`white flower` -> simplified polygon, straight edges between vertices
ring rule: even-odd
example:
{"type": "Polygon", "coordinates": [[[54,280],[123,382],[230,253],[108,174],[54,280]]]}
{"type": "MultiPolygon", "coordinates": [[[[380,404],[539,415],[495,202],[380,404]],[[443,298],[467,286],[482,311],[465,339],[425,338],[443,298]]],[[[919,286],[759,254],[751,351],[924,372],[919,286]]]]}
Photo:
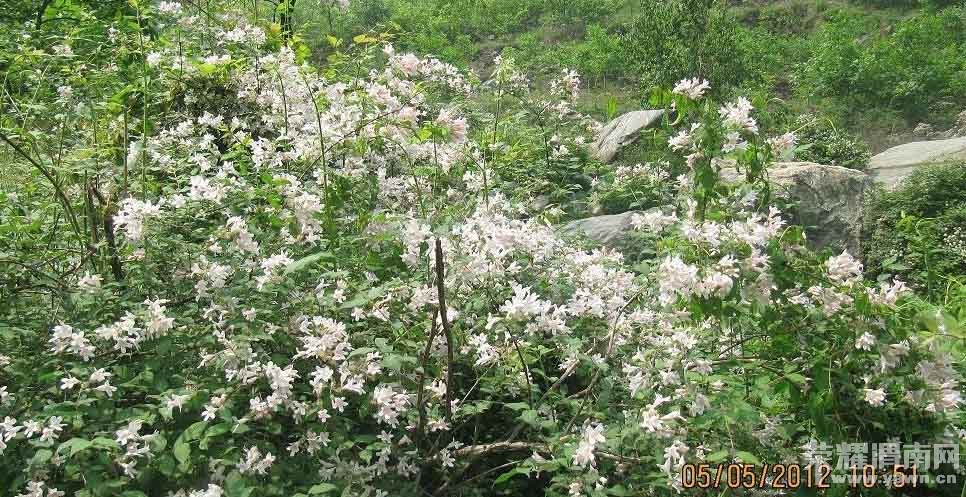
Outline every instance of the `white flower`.
{"type": "Polygon", "coordinates": [[[690,79],[683,79],[678,82],[672,90],[673,93],[685,96],[693,100],[700,99],[710,87],[709,83],[707,80],[696,78],[690,79]]]}
{"type": "Polygon", "coordinates": [[[699,281],[697,276],[698,268],[692,265],[686,264],[678,255],[667,256],[658,268],[659,282],[659,286],[661,291],[660,300],[664,303],[670,303],[678,295],[686,296],[695,292],[699,281]]]}
{"type": "Polygon", "coordinates": [[[862,275],[863,265],[846,251],[843,251],[840,255],[829,258],[826,262],[827,273],[830,280],[837,283],[849,285],[862,279],[862,275]]]}
{"type": "Polygon", "coordinates": [[[192,395],[190,394],[185,394],[181,395],[177,394],[171,394],[169,398],[167,399],[165,404],[167,408],[173,409],[177,409],[180,411],[186,402],[191,399],[192,395]]]}
{"type": "Polygon", "coordinates": [[[563,69],[562,74],[560,78],[551,82],[551,90],[553,93],[561,95],[571,100],[575,100],[578,98],[580,91],[580,76],[576,71],[568,69],[563,69]]]}
{"type": "Polygon", "coordinates": [[[113,396],[113,393],[117,391],[117,388],[113,386],[110,383],[106,382],[94,388],[96,390],[106,394],[109,398],[113,396]]]}
{"type": "Polygon", "coordinates": [[[180,3],[172,1],[161,1],[158,7],[159,12],[163,14],[176,14],[180,13],[182,9],[182,5],[180,3]]]}
{"type": "Polygon", "coordinates": [[[148,65],[154,67],[160,64],[162,56],[159,52],[150,52],[146,57],[146,61],[148,65]]]}
{"type": "Polygon", "coordinates": [[[864,398],[866,402],[875,407],[882,406],[886,398],[886,395],[883,389],[874,389],[864,388],[864,398]]]}
{"type": "Polygon", "coordinates": [[[892,306],[897,302],[900,297],[911,292],[904,282],[895,279],[891,284],[884,282],[880,283],[878,290],[873,290],[871,287],[866,289],[868,296],[873,303],[892,306]]]}
{"type": "Polygon", "coordinates": [[[110,372],[106,371],[103,367],[95,371],[91,374],[89,378],[89,382],[96,383],[105,382],[113,376],[110,372]]]}
{"type": "Polygon", "coordinates": [[[408,405],[410,401],[410,397],[408,394],[395,392],[392,387],[381,385],[375,388],[373,395],[373,400],[378,407],[375,417],[380,422],[388,424],[394,427],[398,426],[398,417],[408,405]]]}
{"type": "Polygon", "coordinates": [[[797,139],[796,135],[792,132],[787,132],[785,134],[773,137],[768,140],[768,142],[777,156],[781,156],[793,149],[796,143],[797,139]]]}
{"type": "Polygon", "coordinates": [[[43,428],[40,440],[43,442],[51,442],[57,439],[62,431],[64,426],[66,426],[61,416],[53,416],[48,419],[48,423],[47,426],[43,428]]]}
{"type": "Polygon", "coordinates": [[[750,113],[753,108],[751,102],[744,97],[739,97],[735,102],[724,105],[719,110],[719,114],[722,119],[725,126],[737,130],[744,130],[753,133],[758,133],[758,127],[754,118],[750,117],[750,113]]]}
{"type": "Polygon", "coordinates": [[[148,306],[149,319],[145,324],[145,328],[146,336],[150,338],[161,336],[173,328],[175,319],[165,316],[166,309],[165,305],[168,301],[164,299],[156,299],[154,300],[145,300],[144,304],[148,306]]]}
{"type": "Polygon", "coordinates": [[[42,427],[41,423],[37,421],[33,420],[23,422],[23,433],[26,438],[30,438],[41,431],[42,427]]]}
{"type": "Polygon", "coordinates": [[[439,456],[441,464],[444,468],[450,468],[455,466],[455,458],[451,456],[451,452],[447,449],[440,450],[439,456]]]}
{"type": "Polygon", "coordinates": [[[197,201],[210,201],[217,204],[221,202],[227,192],[224,186],[214,183],[207,178],[199,175],[189,178],[190,188],[188,195],[189,199],[197,201]]]}
{"type": "Polygon", "coordinates": [[[131,420],[126,427],[116,431],[116,441],[121,447],[125,447],[131,442],[136,442],[141,439],[139,432],[142,426],[143,422],[142,420],[131,420]]]}
{"type": "Polygon", "coordinates": [[[276,459],[271,453],[267,453],[263,456],[261,452],[258,448],[253,446],[248,448],[245,453],[245,459],[238,463],[237,468],[240,473],[244,474],[252,472],[259,474],[265,474],[270,468],[276,459]]]}
{"type": "Polygon", "coordinates": [[[243,318],[247,321],[251,322],[252,321],[256,318],[257,312],[258,311],[254,308],[250,308],[242,311],[243,318]]]}
{"type": "Polygon", "coordinates": [[[60,44],[52,47],[53,52],[57,55],[67,57],[73,56],[73,49],[68,45],[60,44]]]}
{"type": "Polygon", "coordinates": [[[448,130],[450,136],[457,143],[462,142],[466,140],[468,126],[465,118],[461,117],[456,117],[451,110],[443,108],[440,112],[435,122],[448,130]]]}
{"type": "Polygon", "coordinates": [[[404,55],[395,57],[394,62],[397,68],[407,76],[412,76],[416,74],[419,68],[420,63],[420,59],[412,53],[408,53],[404,55]]]}
{"type": "Polygon", "coordinates": [[[867,351],[871,350],[877,341],[875,337],[868,332],[864,332],[863,335],[858,338],[855,343],[855,348],[858,349],[867,351]]]}
{"type": "Polygon", "coordinates": [[[529,287],[525,287],[517,284],[513,284],[513,288],[514,294],[512,298],[504,303],[500,310],[506,314],[508,319],[521,318],[534,315],[545,314],[550,308],[551,303],[540,300],[537,294],[533,293],[529,287]]]}
{"type": "Polygon", "coordinates": [[[667,227],[674,224],[679,221],[675,213],[666,216],[663,212],[655,210],[646,212],[642,214],[633,214],[631,220],[632,225],[638,230],[647,230],[659,233],[667,227]]]}
{"type": "Polygon", "coordinates": [[[84,276],[78,280],[77,286],[79,290],[86,292],[93,292],[100,288],[102,283],[102,277],[99,275],[92,275],[88,272],[85,272],[84,276]]]}
{"type": "Polygon", "coordinates": [[[276,281],[279,275],[278,273],[282,271],[287,267],[294,262],[284,250],[278,254],[273,255],[268,258],[261,261],[261,266],[265,274],[256,277],[256,288],[261,291],[268,284],[276,281]]]}
{"type": "Polygon", "coordinates": [[[17,497],[43,497],[44,493],[44,487],[45,483],[42,481],[31,481],[27,483],[26,493],[17,497]]]}
{"type": "Polygon", "coordinates": [[[221,487],[210,482],[205,490],[198,490],[190,492],[187,497],[223,497],[224,491],[221,487]]]}
{"type": "Polygon", "coordinates": [[[132,197],[124,199],[121,203],[121,209],[114,217],[115,227],[115,231],[119,233],[123,232],[128,239],[135,242],[140,241],[144,235],[144,225],[147,220],[160,214],[160,205],[151,203],[150,201],[143,202],[132,197]]]}
{"type": "Polygon", "coordinates": [[[56,354],[67,352],[77,355],[84,361],[89,361],[95,356],[95,348],[90,342],[83,331],[77,330],[70,326],[65,324],[61,324],[54,327],[52,336],[48,341],[51,345],[51,350],[56,354]]]}
{"type": "Polygon", "coordinates": [[[73,92],[73,88],[69,86],[63,85],[65,86],[60,86],[56,89],[61,100],[68,101],[72,100],[73,92]]]}
{"type": "Polygon", "coordinates": [[[588,424],[584,429],[582,438],[578,445],[573,457],[573,465],[580,466],[593,465],[595,461],[594,451],[597,445],[604,442],[606,440],[603,434],[605,427],[601,424],[588,424]]]}
{"type": "Polygon", "coordinates": [[[61,383],[60,388],[62,390],[70,390],[81,383],[80,380],[70,375],[66,377],[61,379],[61,383]]]}
{"type": "Polygon", "coordinates": [[[477,359],[475,363],[478,366],[484,366],[496,360],[499,356],[497,351],[489,342],[487,335],[483,334],[478,334],[470,336],[469,343],[477,352],[477,359]]]}
{"type": "Polygon", "coordinates": [[[669,446],[665,447],[664,452],[664,463],[658,466],[670,477],[672,474],[672,470],[684,464],[684,454],[689,451],[689,447],[678,440],[676,440],[669,446]]]}

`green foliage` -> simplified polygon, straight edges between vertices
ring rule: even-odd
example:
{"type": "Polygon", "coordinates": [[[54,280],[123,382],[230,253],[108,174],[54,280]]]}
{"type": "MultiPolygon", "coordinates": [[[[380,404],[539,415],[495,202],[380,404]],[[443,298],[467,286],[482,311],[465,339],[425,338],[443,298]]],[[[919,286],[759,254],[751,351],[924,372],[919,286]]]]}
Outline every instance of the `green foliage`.
{"type": "Polygon", "coordinates": [[[642,0],[639,14],[632,22],[622,40],[627,52],[627,62],[642,79],[641,85],[645,92],[654,87],[672,87],[679,79],[698,76],[715,82],[716,93],[721,94],[759,76],[748,70],[754,56],[744,42],[740,25],[732,13],[728,11],[724,2],[717,0],[642,0]]]}
{"type": "MultiPolygon", "coordinates": [[[[765,172],[790,144],[761,130],[778,128],[785,114],[767,91],[777,72],[777,33],[738,26],[721,3],[683,0],[636,14],[626,35],[659,44],[667,57],[646,66],[646,49],[620,42],[612,19],[586,22],[627,4],[604,0],[359,0],[343,15],[331,3],[293,2],[225,1],[121,4],[54,0],[39,28],[19,18],[0,33],[4,94],[0,108],[0,495],[37,495],[38,484],[80,497],[249,497],[483,495],[676,495],[674,475],[683,462],[733,460],[763,463],[799,460],[807,442],[936,442],[959,428],[966,291],[949,278],[942,293],[932,291],[948,268],[933,265],[939,232],[921,222],[963,225],[963,177],[942,173],[900,199],[906,205],[925,195],[914,220],[897,207],[881,208],[929,262],[919,274],[938,307],[889,285],[879,289],[846,253],[832,259],[803,248],[802,227],[787,225],[773,207],[765,172]],[[675,83],[673,64],[684,63],[723,94],[753,87],[753,102],[655,90],[649,103],[668,112],[661,128],[642,137],[642,166],[602,165],[584,151],[595,123],[576,110],[582,83],[563,63],[601,80],[654,67],[653,83],[675,83]],[[565,215],[653,208],[630,227],[648,243],[632,267],[621,253],[584,246],[550,224],[565,215]],[[439,61],[405,52],[428,50],[470,65],[479,45],[524,33],[518,55],[545,53],[535,70],[554,75],[550,85],[526,77],[507,52],[484,84],[439,61]],[[744,181],[723,184],[720,161],[733,161],[744,181]],[[625,69],[622,46],[643,58],[625,69]],[[869,334],[877,347],[856,347],[869,334]]],[[[930,496],[960,493],[950,487],[930,489],[930,496]]],[[[617,114],[616,97],[604,112],[617,114]]]]}
{"type": "Polygon", "coordinates": [[[796,159],[830,165],[835,165],[860,170],[866,167],[871,157],[871,153],[868,146],[859,138],[840,128],[836,128],[828,118],[822,118],[812,115],[806,114],[798,117],[792,126],[796,131],[799,146],[796,150],[796,159]]]}
{"type": "Polygon", "coordinates": [[[914,284],[932,297],[943,291],[951,278],[960,278],[966,275],[966,168],[963,163],[931,166],[919,169],[908,177],[893,191],[881,190],[872,195],[866,207],[863,249],[867,265],[874,274],[893,274],[914,284]]]}
{"type": "Polygon", "coordinates": [[[888,33],[881,33],[869,18],[859,18],[849,15],[835,15],[820,28],[810,46],[811,56],[799,69],[796,82],[810,95],[833,97],[845,100],[853,111],[860,113],[869,108],[884,108],[898,110],[910,121],[927,119],[934,114],[958,111],[966,102],[966,58],[961,56],[966,48],[966,9],[958,7],[934,12],[922,12],[900,21],[888,33]]]}
{"type": "Polygon", "coordinates": [[[772,2],[760,4],[753,3],[749,5],[737,7],[737,12],[744,24],[761,28],[776,34],[787,34],[804,35],[811,32],[821,18],[820,14],[824,7],[824,2],[808,2],[800,0],[790,0],[792,1],[772,2]]]}

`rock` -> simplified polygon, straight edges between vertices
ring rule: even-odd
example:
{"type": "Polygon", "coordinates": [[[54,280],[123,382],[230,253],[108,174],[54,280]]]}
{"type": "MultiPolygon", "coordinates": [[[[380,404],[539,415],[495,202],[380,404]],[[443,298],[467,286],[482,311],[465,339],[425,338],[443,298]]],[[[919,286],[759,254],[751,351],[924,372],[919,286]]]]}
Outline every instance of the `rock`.
{"type": "Polygon", "coordinates": [[[601,161],[607,163],[611,162],[622,148],[638,139],[640,131],[657,123],[664,114],[664,110],[642,110],[627,113],[620,116],[611,121],[601,129],[595,141],[590,147],[590,152],[601,161]]]}
{"type": "Polygon", "coordinates": [[[872,157],[868,170],[873,179],[884,184],[890,188],[894,187],[913,171],[924,165],[959,160],[966,161],[966,136],[943,140],[911,142],[891,148],[872,157]]]}
{"type": "MultiPolygon", "coordinates": [[[[867,175],[858,170],[807,162],[786,162],[773,164],[769,169],[768,176],[773,186],[773,193],[791,201],[794,205],[786,215],[790,223],[805,226],[808,244],[816,249],[829,248],[836,251],[844,249],[855,255],[860,255],[863,202],[863,195],[872,182],[867,175]]],[[[642,239],[632,236],[635,232],[631,220],[636,211],[619,214],[597,216],[569,222],[561,228],[562,233],[581,234],[592,242],[622,251],[626,256],[638,258],[650,251],[652,247],[638,247],[642,239]]],[[[741,181],[745,176],[727,163],[722,163],[722,180],[728,182],[741,181]]],[[[673,211],[673,207],[655,207],[665,213],[673,211]]]]}
{"type": "Polygon", "coordinates": [[[939,140],[966,136],[966,109],[958,114],[953,126],[947,130],[943,131],[938,131],[931,125],[927,123],[919,123],[913,131],[913,135],[923,137],[927,140],[939,140]]]}
{"type": "Polygon", "coordinates": [[[560,232],[564,234],[581,236],[592,244],[620,251],[626,258],[636,261],[653,258],[656,254],[655,236],[647,236],[647,232],[640,232],[635,229],[631,221],[634,215],[646,212],[658,211],[669,213],[676,209],[672,206],[653,207],[645,211],[633,211],[617,214],[595,216],[569,222],[559,228],[560,232]]]}
{"type": "Polygon", "coordinates": [[[634,214],[639,214],[638,210],[617,214],[596,216],[577,220],[566,223],[561,229],[562,233],[584,236],[592,242],[598,244],[612,248],[618,248],[624,245],[628,239],[628,235],[634,230],[631,220],[634,214]]]}
{"type": "MultiPolygon", "coordinates": [[[[777,195],[781,195],[795,204],[787,216],[792,224],[804,226],[808,244],[816,249],[829,248],[836,250],[848,249],[851,254],[860,255],[861,244],[862,215],[865,191],[872,184],[869,176],[859,170],[807,162],[779,162],[769,167],[768,176],[777,195]]],[[[743,177],[734,168],[727,167],[722,170],[722,178],[726,181],[735,181],[743,177]]]]}

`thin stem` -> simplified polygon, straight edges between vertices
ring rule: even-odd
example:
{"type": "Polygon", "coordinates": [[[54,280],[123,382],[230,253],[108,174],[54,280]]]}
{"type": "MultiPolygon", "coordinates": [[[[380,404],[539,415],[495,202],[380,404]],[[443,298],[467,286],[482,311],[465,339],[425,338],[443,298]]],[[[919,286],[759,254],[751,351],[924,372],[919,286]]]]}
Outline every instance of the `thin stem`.
{"type": "Polygon", "coordinates": [[[436,281],[440,319],[446,337],[447,355],[447,366],[446,379],[447,385],[445,399],[445,409],[447,420],[452,420],[452,409],[451,400],[453,384],[452,380],[454,359],[453,340],[451,329],[447,314],[447,307],[445,297],[445,274],[441,239],[437,237],[435,240],[435,261],[436,281]]]}

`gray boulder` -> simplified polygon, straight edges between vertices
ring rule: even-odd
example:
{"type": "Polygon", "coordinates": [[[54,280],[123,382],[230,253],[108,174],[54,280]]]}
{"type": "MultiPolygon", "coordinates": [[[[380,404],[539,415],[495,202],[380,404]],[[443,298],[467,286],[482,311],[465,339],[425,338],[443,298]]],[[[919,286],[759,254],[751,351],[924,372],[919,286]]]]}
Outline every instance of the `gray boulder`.
{"type": "MultiPolygon", "coordinates": [[[[829,248],[836,250],[848,249],[854,255],[860,255],[863,203],[865,191],[871,184],[870,178],[861,171],[842,167],[806,162],[780,162],[769,166],[767,174],[775,194],[791,201],[794,205],[787,215],[792,224],[804,226],[808,244],[816,249],[829,248]]],[[[721,171],[724,181],[737,181],[744,177],[731,167],[726,167],[721,171]]]]}
{"type": "MultiPolygon", "coordinates": [[[[785,162],[773,164],[768,171],[768,177],[772,185],[774,195],[786,198],[794,204],[793,208],[785,214],[790,223],[805,226],[808,244],[814,248],[830,248],[837,251],[844,249],[855,255],[860,255],[863,199],[866,190],[871,184],[870,178],[863,172],[838,166],[832,166],[806,162],[785,162]]],[[[625,255],[638,257],[650,248],[637,246],[642,240],[633,236],[634,230],[631,220],[635,211],[620,214],[597,216],[569,222],[561,228],[561,232],[581,235],[595,243],[622,251],[625,255]]],[[[731,165],[720,162],[722,180],[728,182],[739,182],[745,177],[731,165]]],[[[664,212],[675,210],[669,207],[657,207],[664,212]]]]}
{"type": "Polygon", "coordinates": [[[596,216],[572,221],[562,226],[560,231],[566,234],[577,235],[585,237],[593,243],[612,248],[623,248],[629,238],[629,234],[634,231],[631,219],[639,211],[632,211],[618,214],[596,216]]]}
{"type": "Polygon", "coordinates": [[[862,220],[865,191],[872,185],[869,176],[858,170],[841,167],[804,162],[794,163],[778,163],[768,176],[777,185],[783,188],[795,205],[791,212],[792,222],[806,227],[806,236],[809,244],[817,248],[847,249],[854,255],[861,255],[862,220]]]}
{"type": "Polygon", "coordinates": [[[923,165],[961,160],[966,160],[966,137],[960,137],[942,140],[912,142],[894,147],[872,157],[868,169],[869,173],[873,179],[884,184],[890,188],[894,187],[915,170],[923,165]]]}
{"type": "Polygon", "coordinates": [[[626,113],[607,123],[599,132],[596,139],[589,147],[591,154],[603,162],[607,163],[611,162],[622,148],[634,142],[642,130],[657,123],[664,114],[664,110],[643,110],[626,113]]]}

